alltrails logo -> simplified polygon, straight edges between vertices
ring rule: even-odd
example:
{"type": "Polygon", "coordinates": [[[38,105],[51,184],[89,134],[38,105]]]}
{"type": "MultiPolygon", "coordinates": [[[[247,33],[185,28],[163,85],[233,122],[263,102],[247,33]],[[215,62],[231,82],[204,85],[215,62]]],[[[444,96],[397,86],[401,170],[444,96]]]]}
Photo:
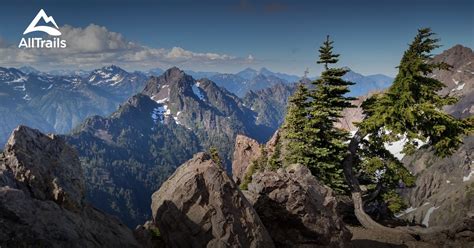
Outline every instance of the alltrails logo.
{"type": "MultiPolygon", "coordinates": [[[[57,24],[52,16],[48,16],[42,8],[24,32],[23,35],[33,32],[38,31],[46,33],[51,36],[60,36],[61,33],[57,24]],[[50,23],[54,25],[54,27],[50,26],[41,26],[37,23],[42,19],[46,25],[50,23]]],[[[51,39],[45,39],[41,37],[29,37],[27,38],[22,38],[18,46],[20,48],[66,48],[67,44],[66,45],[66,40],[62,40],[62,39],[58,37],[54,37],[51,39]]]]}

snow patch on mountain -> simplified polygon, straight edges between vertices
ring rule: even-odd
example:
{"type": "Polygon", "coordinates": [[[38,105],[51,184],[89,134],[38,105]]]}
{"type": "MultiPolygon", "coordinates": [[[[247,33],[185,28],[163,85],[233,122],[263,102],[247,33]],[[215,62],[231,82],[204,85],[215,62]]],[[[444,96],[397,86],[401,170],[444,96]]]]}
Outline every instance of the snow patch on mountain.
{"type": "Polygon", "coordinates": [[[159,104],[162,104],[169,101],[170,93],[170,88],[168,88],[165,96],[164,97],[161,91],[159,94],[155,95],[151,98],[153,100],[159,104]]]}
{"type": "MultiPolygon", "coordinates": [[[[401,160],[406,155],[402,152],[405,145],[408,141],[408,140],[404,135],[400,140],[393,142],[384,144],[385,148],[393,154],[397,159],[401,160]]],[[[425,144],[423,141],[416,139],[417,144],[418,142],[417,148],[418,148],[425,144]]]]}
{"type": "Polygon", "coordinates": [[[53,86],[53,84],[50,84],[47,88],[45,87],[41,88],[44,90],[50,90],[53,86]]]}
{"type": "Polygon", "coordinates": [[[463,89],[465,85],[465,83],[464,83],[460,85],[457,85],[459,86],[451,90],[454,91],[458,91],[463,89]]]}
{"type": "Polygon", "coordinates": [[[20,77],[12,81],[9,82],[11,83],[15,83],[26,82],[28,78],[25,76],[20,76],[20,77]]]}
{"type": "Polygon", "coordinates": [[[474,174],[474,170],[471,170],[469,174],[468,175],[463,177],[463,182],[466,182],[470,180],[472,176],[473,178],[474,174]]]}
{"type": "Polygon", "coordinates": [[[19,86],[14,86],[14,90],[21,91],[26,91],[26,88],[24,83],[23,85],[19,86]]]}
{"type": "Polygon", "coordinates": [[[434,207],[430,207],[427,212],[422,222],[422,224],[426,226],[427,227],[429,227],[429,220],[431,215],[434,211],[435,210],[439,208],[439,207],[440,206],[436,207],[432,206],[434,207]]]}
{"type": "Polygon", "coordinates": [[[202,101],[206,100],[205,99],[205,97],[203,93],[201,88],[200,87],[200,83],[198,80],[196,83],[192,85],[192,90],[194,94],[195,95],[202,101]]]}
{"type": "Polygon", "coordinates": [[[124,80],[124,76],[123,78],[122,76],[117,74],[118,75],[114,75],[111,79],[106,80],[106,82],[114,82],[110,85],[112,86],[116,85],[120,83],[124,80]]]}
{"type": "Polygon", "coordinates": [[[97,75],[95,75],[91,76],[91,78],[89,80],[89,82],[93,82],[95,80],[96,76],[97,75]]]}
{"type": "Polygon", "coordinates": [[[393,154],[397,159],[401,160],[404,156],[404,155],[402,152],[403,148],[407,141],[405,138],[391,143],[388,143],[384,144],[385,148],[393,154]]]}
{"type": "Polygon", "coordinates": [[[415,211],[418,208],[413,208],[413,206],[410,206],[410,207],[401,212],[397,214],[395,214],[395,217],[399,218],[400,217],[411,212],[415,211]]]}
{"type": "Polygon", "coordinates": [[[171,112],[167,105],[161,105],[159,106],[154,108],[151,114],[151,117],[155,124],[159,122],[162,123],[164,123],[165,116],[167,116],[171,114],[171,112]]]}

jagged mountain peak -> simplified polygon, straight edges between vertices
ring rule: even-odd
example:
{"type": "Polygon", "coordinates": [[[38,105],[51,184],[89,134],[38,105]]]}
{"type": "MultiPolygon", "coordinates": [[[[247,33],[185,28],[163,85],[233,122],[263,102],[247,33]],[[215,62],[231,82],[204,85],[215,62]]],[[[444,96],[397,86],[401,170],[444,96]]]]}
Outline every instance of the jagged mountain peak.
{"type": "Polygon", "coordinates": [[[181,75],[185,74],[184,71],[179,68],[175,66],[172,67],[166,70],[163,74],[167,76],[174,76],[181,75]]]}
{"type": "Polygon", "coordinates": [[[148,81],[142,93],[149,96],[153,99],[158,102],[164,102],[168,100],[170,96],[171,92],[180,93],[184,92],[186,88],[188,88],[195,84],[195,80],[190,76],[188,75],[182,70],[177,67],[172,67],[164,72],[161,76],[157,77],[152,76],[148,81]]]}
{"type": "Polygon", "coordinates": [[[8,68],[0,67],[0,80],[8,79],[13,78],[13,79],[18,78],[24,76],[26,76],[26,74],[19,70],[14,68],[8,68]]]}
{"type": "Polygon", "coordinates": [[[19,68],[17,68],[21,71],[26,74],[41,74],[41,72],[35,68],[31,66],[23,66],[19,68]]]}
{"type": "Polygon", "coordinates": [[[461,52],[472,53],[472,49],[468,47],[464,46],[460,44],[457,44],[452,47],[446,50],[445,52],[461,52]]]}
{"type": "Polygon", "coordinates": [[[114,94],[118,99],[119,101],[123,101],[132,95],[138,93],[142,91],[147,79],[146,75],[142,73],[136,72],[130,73],[119,67],[115,65],[110,65],[94,70],[86,79],[86,83],[96,86],[114,94]]]}
{"type": "Polygon", "coordinates": [[[470,62],[474,59],[474,53],[471,48],[463,46],[458,44],[444,51],[440,54],[434,57],[434,60],[438,62],[441,61],[445,62],[451,65],[455,68],[457,68],[462,66],[470,62]]]}
{"type": "Polygon", "coordinates": [[[252,68],[248,67],[241,71],[242,72],[255,72],[255,73],[259,71],[256,70],[252,68]]]}
{"type": "Polygon", "coordinates": [[[248,80],[249,80],[253,78],[260,73],[256,70],[251,68],[247,68],[237,73],[236,74],[236,75],[248,80]]]}
{"type": "Polygon", "coordinates": [[[112,65],[114,64],[106,66],[105,66],[98,70],[104,70],[109,71],[120,72],[125,71],[124,69],[116,65],[112,65]]]}
{"type": "Polygon", "coordinates": [[[104,79],[111,78],[118,74],[127,74],[128,72],[123,69],[122,68],[115,65],[109,65],[95,70],[90,73],[89,78],[90,79],[93,77],[98,76],[100,80],[100,78],[104,79]]]}
{"type": "Polygon", "coordinates": [[[30,128],[26,126],[22,125],[20,125],[14,129],[10,137],[7,142],[7,146],[14,146],[15,143],[19,141],[34,141],[44,136],[39,130],[30,128]]]}

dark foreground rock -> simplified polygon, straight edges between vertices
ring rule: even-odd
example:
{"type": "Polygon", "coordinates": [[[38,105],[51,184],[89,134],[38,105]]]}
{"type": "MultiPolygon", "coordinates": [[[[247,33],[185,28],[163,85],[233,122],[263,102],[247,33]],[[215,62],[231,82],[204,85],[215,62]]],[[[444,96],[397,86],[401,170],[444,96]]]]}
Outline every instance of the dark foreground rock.
{"type": "Polygon", "coordinates": [[[346,247],[351,238],[351,234],[345,226],[336,211],[336,207],[337,203],[331,189],[321,185],[310,172],[306,167],[299,165],[292,165],[285,169],[282,168],[277,171],[268,171],[258,172],[253,175],[252,181],[248,186],[248,191],[244,192],[247,197],[259,215],[270,234],[277,247],[346,247]]]}
{"type": "Polygon", "coordinates": [[[82,170],[76,154],[62,139],[54,135],[47,136],[36,130],[21,126],[14,130],[3,151],[0,155],[0,247],[139,247],[131,231],[116,219],[101,212],[88,205],[85,201],[85,186],[82,170]]]}
{"type": "Polygon", "coordinates": [[[219,166],[211,160],[210,156],[204,153],[198,153],[191,160],[180,166],[177,170],[161,187],[152,197],[152,207],[153,221],[158,227],[161,235],[168,247],[274,247],[273,243],[259,217],[233,181],[227,175],[223,168],[219,166]]]}

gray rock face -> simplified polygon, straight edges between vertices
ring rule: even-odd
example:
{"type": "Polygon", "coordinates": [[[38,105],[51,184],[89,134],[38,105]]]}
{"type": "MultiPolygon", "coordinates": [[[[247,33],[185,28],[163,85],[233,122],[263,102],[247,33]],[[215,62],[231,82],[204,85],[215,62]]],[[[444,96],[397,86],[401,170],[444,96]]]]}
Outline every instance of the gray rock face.
{"type": "Polygon", "coordinates": [[[357,128],[354,124],[355,122],[359,122],[363,120],[364,117],[363,112],[361,106],[364,101],[371,96],[373,92],[371,92],[366,95],[361,96],[357,97],[357,99],[350,102],[356,107],[352,108],[345,108],[342,112],[342,117],[338,119],[338,120],[335,124],[336,127],[352,132],[357,130],[357,128]]]}
{"type": "Polygon", "coordinates": [[[256,159],[261,155],[260,146],[258,142],[253,139],[247,137],[243,135],[237,135],[236,139],[233,157],[232,168],[232,173],[234,181],[239,185],[247,172],[248,167],[252,161],[256,159]]]}
{"type": "Polygon", "coordinates": [[[271,157],[275,151],[276,146],[280,139],[280,132],[281,131],[277,130],[266,144],[261,145],[255,140],[251,138],[247,137],[243,135],[238,135],[236,139],[235,144],[232,165],[232,173],[234,181],[239,185],[241,184],[245,176],[248,172],[251,164],[262,155],[262,148],[268,157],[271,157]]]}
{"type": "Polygon", "coordinates": [[[466,218],[470,216],[474,216],[474,168],[473,158],[474,150],[474,136],[469,136],[464,139],[464,143],[452,156],[445,158],[439,158],[434,155],[432,151],[424,149],[417,151],[414,155],[405,157],[403,161],[409,170],[417,176],[416,187],[407,190],[404,194],[411,207],[401,214],[401,218],[431,227],[448,227],[456,223],[460,223],[466,218]]]}
{"type": "Polygon", "coordinates": [[[336,212],[336,206],[337,202],[330,189],[321,185],[314,177],[306,167],[299,165],[292,165],[285,169],[282,168],[277,171],[265,171],[254,174],[252,181],[248,186],[248,191],[244,192],[247,197],[259,215],[270,234],[277,247],[345,247],[351,238],[351,235],[336,212]]]}
{"type": "Polygon", "coordinates": [[[131,231],[114,218],[98,211],[84,202],[84,181],[79,161],[74,151],[60,138],[54,135],[48,136],[29,128],[21,126],[15,129],[8,142],[3,153],[0,153],[0,247],[139,247],[131,231]]]}
{"type": "Polygon", "coordinates": [[[206,153],[198,153],[190,160],[178,168],[174,174],[170,177],[152,197],[152,207],[153,221],[158,227],[168,247],[274,247],[273,243],[265,228],[254,210],[235,184],[227,175],[224,170],[213,162],[206,153]]]}
{"type": "Polygon", "coordinates": [[[13,174],[19,188],[23,189],[28,192],[33,197],[40,200],[51,200],[70,210],[77,210],[82,208],[85,196],[85,186],[83,174],[76,152],[65,143],[64,140],[54,135],[47,136],[36,130],[20,126],[14,130],[5,147],[4,154],[4,160],[13,174]]]}
{"type": "MultiPolygon", "coordinates": [[[[437,157],[431,150],[422,148],[414,154],[403,159],[405,166],[417,177],[416,186],[403,192],[411,207],[399,214],[401,218],[430,227],[449,228],[454,225],[458,225],[468,218],[474,216],[474,169],[474,136],[470,135],[464,138],[462,146],[451,156],[444,158],[437,157]]],[[[457,45],[434,57],[434,62],[446,62],[454,67],[449,71],[434,71],[432,77],[442,81],[446,87],[438,93],[445,95],[455,96],[460,99],[455,105],[447,106],[444,110],[448,113],[458,118],[465,118],[473,115],[474,111],[474,52],[469,48],[457,45]]]]}
{"type": "Polygon", "coordinates": [[[465,118],[474,115],[474,53],[471,48],[460,46],[462,45],[457,45],[434,57],[434,62],[446,62],[454,67],[448,71],[445,70],[441,71],[437,70],[433,72],[432,77],[442,81],[446,86],[440,92],[441,95],[446,95],[448,94],[459,98],[459,101],[453,105],[445,107],[445,111],[459,118],[465,118]]]}

